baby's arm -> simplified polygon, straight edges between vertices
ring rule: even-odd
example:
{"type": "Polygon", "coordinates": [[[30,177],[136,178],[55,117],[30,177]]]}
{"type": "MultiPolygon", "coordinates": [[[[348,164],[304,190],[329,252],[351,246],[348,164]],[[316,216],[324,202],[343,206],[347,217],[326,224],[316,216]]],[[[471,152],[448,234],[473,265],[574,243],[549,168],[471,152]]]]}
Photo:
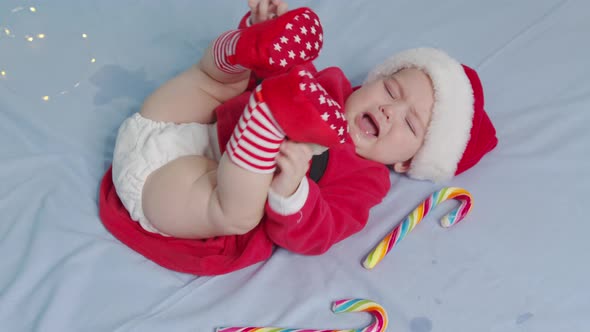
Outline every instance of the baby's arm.
{"type": "Polygon", "coordinates": [[[265,225],[268,235],[274,243],[293,252],[310,255],[323,253],[336,243],[359,231],[365,226],[368,219],[370,209],[379,203],[387,193],[390,186],[388,170],[380,165],[362,168],[351,171],[345,168],[346,160],[342,160],[341,165],[327,170],[319,185],[306,178],[309,189],[307,198],[302,208],[297,212],[284,216],[275,211],[267,204],[266,209],[267,221],[265,225]]]}

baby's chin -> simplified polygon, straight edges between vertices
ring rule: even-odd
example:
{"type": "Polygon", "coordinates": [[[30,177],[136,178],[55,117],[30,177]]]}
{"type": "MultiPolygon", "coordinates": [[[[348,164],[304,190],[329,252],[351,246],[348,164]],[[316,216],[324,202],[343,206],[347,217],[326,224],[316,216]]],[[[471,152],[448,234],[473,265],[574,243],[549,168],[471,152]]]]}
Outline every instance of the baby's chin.
{"type": "Polygon", "coordinates": [[[355,150],[356,154],[365,159],[370,159],[367,152],[367,149],[365,140],[363,139],[363,135],[358,132],[355,132],[351,130],[349,134],[355,146],[355,150]]]}
{"type": "Polygon", "coordinates": [[[353,128],[350,128],[349,130],[349,134],[358,152],[359,146],[363,145],[362,144],[362,136],[359,131],[353,128]]]}

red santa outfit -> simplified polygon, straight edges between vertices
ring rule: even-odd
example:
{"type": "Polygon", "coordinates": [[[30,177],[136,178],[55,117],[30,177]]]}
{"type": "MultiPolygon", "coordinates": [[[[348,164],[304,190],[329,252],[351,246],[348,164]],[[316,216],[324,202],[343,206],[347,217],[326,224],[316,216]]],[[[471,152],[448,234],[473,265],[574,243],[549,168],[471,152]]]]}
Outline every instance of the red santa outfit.
{"type": "MultiPolygon", "coordinates": [[[[101,185],[99,201],[101,218],[106,228],[122,242],[151,260],[167,268],[181,272],[203,275],[223,274],[269,259],[275,245],[302,254],[321,254],[338,242],[362,229],[368,220],[369,210],[381,201],[390,188],[389,171],[384,165],[357,157],[353,143],[346,143],[329,150],[328,164],[318,184],[306,177],[299,189],[307,187],[307,194],[295,199],[303,202],[301,208],[289,214],[293,204],[289,204],[284,211],[275,211],[267,202],[265,215],[259,225],[247,234],[224,236],[201,240],[180,239],[147,232],[138,223],[133,221],[119,199],[112,182],[111,170],[107,171],[101,185]]],[[[242,113],[251,92],[246,92],[216,108],[219,145],[223,151],[239,117],[242,113]]],[[[333,99],[342,105],[352,91],[352,87],[339,68],[329,68],[317,73],[312,65],[308,63],[306,70],[311,71],[333,99]]]]}

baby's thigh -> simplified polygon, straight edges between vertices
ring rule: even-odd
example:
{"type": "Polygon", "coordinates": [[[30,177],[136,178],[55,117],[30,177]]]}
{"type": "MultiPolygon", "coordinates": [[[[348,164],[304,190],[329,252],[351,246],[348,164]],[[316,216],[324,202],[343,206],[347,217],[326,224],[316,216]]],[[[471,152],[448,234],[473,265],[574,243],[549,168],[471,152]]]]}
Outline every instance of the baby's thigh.
{"type": "Polygon", "coordinates": [[[182,238],[202,238],[211,236],[215,231],[212,227],[212,223],[209,217],[208,208],[210,198],[216,187],[216,178],[217,162],[202,156],[191,155],[178,158],[157,169],[149,175],[143,188],[142,197],[143,212],[151,225],[161,232],[171,236],[182,238]]]}

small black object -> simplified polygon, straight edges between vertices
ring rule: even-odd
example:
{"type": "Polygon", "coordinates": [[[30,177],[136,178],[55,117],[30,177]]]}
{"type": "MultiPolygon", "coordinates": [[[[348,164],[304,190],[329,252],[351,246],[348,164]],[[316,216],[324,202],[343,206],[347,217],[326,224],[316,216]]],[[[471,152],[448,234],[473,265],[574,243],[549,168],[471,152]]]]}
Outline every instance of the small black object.
{"type": "Polygon", "coordinates": [[[312,162],[310,168],[310,177],[314,182],[318,183],[324,173],[326,169],[329,157],[329,150],[325,150],[322,154],[318,155],[314,155],[312,158],[312,162]]]}

